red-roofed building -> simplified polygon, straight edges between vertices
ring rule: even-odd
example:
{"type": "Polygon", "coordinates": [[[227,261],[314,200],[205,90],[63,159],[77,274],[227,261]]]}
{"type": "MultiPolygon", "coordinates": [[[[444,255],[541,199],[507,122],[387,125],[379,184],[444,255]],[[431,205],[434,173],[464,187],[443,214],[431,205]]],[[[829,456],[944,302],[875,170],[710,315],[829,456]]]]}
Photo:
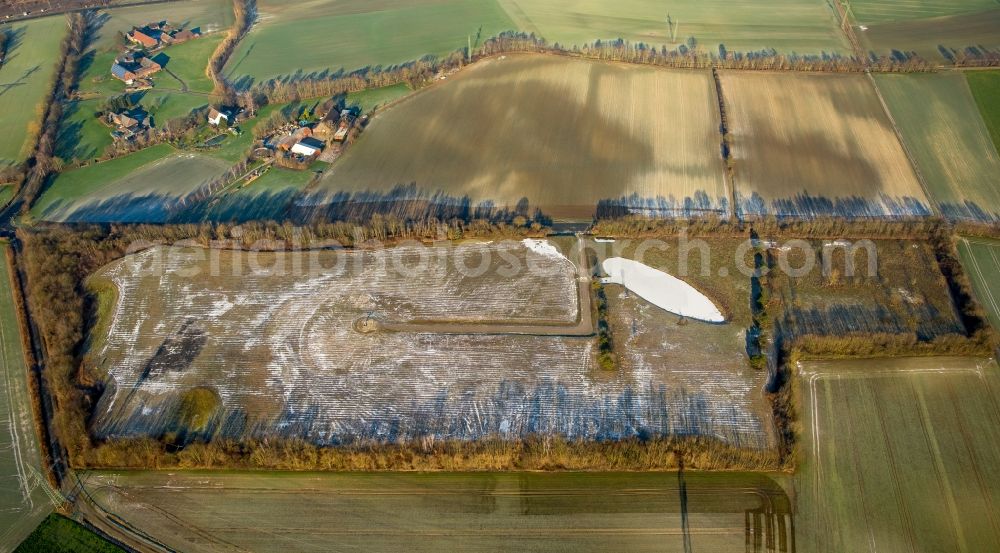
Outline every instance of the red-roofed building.
{"type": "Polygon", "coordinates": [[[145,33],[139,29],[135,29],[127,34],[128,39],[133,42],[141,45],[146,48],[154,48],[159,45],[159,40],[145,33]]]}

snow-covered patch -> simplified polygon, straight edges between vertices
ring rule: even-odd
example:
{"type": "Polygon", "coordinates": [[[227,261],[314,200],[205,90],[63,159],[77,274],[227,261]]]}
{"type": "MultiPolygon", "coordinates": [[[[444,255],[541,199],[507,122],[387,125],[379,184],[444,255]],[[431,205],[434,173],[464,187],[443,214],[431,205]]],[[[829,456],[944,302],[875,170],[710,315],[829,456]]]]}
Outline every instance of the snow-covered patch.
{"type": "Polygon", "coordinates": [[[616,257],[605,259],[602,266],[607,276],[604,282],[622,285],[649,302],[665,310],[682,316],[713,323],[723,323],[725,318],[719,309],[711,300],[687,283],[665,272],[655,269],[637,261],[616,257]]]}
{"type": "Polygon", "coordinates": [[[546,240],[538,239],[523,239],[522,244],[532,252],[554,258],[562,258],[564,257],[555,246],[546,240]]]}

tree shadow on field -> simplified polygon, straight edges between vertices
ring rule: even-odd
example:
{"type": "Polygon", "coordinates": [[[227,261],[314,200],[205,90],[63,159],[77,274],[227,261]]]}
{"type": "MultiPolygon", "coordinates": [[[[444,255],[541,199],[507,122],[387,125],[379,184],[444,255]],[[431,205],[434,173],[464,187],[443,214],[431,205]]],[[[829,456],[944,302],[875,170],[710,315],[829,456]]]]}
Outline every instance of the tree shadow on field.
{"type": "Polygon", "coordinates": [[[288,220],[288,207],[297,194],[297,190],[290,189],[276,192],[263,191],[256,195],[242,194],[230,194],[219,197],[212,196],[196,201],[187,202],[178,196],[159,193],[141,194],[120,194],[106,199],[80,202],[58,200],[51,203],[39,215],[39,219],[47,221],[73,223],[187,223],[207,221],[220,222],[243,222],[253,220],[272,220],[282,222],[288,220]]]}
{"type": "Polygon", "coordinates": [[[63,114],[56,141],[56,151],[58,156],[63,159],[76,159],[80,160],[95,159],[100,153],[96,147],[84,147],[82,130],[85,122],[73,119],[80,110],[79,100],[65,104],[63,114]]]}
{"type": "MultiPolygon", "coordinates": [[[[611,104],[601,92],[613,86],[626,90],[632,86],[633,72],[602,64],[589,64],[583,98],[576,96],[571,88],[540,77],[539,66],[546,64],[564,66],[565,61],[541,59],[531,66],[532,72],[510,76],[501,64],[492,72],[490,66],[414,97],[372,122],[368,130],[300,205],[312,206],[316,218],[327,218],[322,209],[323,193],[329,194],[329,203],[343,203],[345,196],[378,198],[406,183],[424,199],[511,205],[523,197],[544,211],[585,210],[584,217],[592,217],[600,198],[613,196],[604,192],[631,187],[645,174],[655,171],[681,175],[699,170],[668,159],[658,159],[648,136],[641,136],[618,114],[607,110],[630,108],[611,104]],[[366,167],[366,153],[376,150],[394,153],[376,166],[366,167]]],[[[708,198],[706,194],[694,204],[717,203],[725,198],[708,198]]]]}
{"type": "Polygon", "coordinates": [[[23,42],[26,31],[28,26],[21,26],[16,28],[12,28],[0,27],[0,34],[6,36],[5,52],[0,52],[4,54],[2,64],[4,65],[16,55],[16,51],[23,42]]]}

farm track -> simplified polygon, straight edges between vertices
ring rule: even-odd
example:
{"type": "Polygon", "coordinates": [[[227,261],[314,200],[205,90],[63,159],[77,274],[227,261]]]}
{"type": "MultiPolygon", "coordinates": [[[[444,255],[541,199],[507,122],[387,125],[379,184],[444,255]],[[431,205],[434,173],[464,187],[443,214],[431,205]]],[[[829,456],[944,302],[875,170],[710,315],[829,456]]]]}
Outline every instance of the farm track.
{"type": "Polygon", "coordinates": [[[933,461],[935,469],[935,480],[938,485],[941,495],[944,499],[952,521],[952,527],[956,541],[962,551],[968,551],[961,528],[961,522],[951,486],[948,480],[943,462],[939,445],[934,432],[929,413],[923,393],[917,382],[910,382],[910,389],[913,397],[914,405],[918,406],[920,424],[925,443],[933,461]]]}
{"type": "MultiPolygon", "coordinates": [[[[871,553],[875,553],[878,551],[875,540],[874,529],[870,518],[869,509],[867,505],[863,472],[862,467],[858,454],[858,448],[851,446],[850,451],[856,479],[858,499],[859,499],[864,520],[867,531],[870,548],[871,553]]],[[[853,426],[853,422],[850,413],[854,413],[851,407],[850,393],[844,395],[845,404],[848,415],[844,419],[847,429],[847,434],[852,437],[856,435],[853,426]]]]}
{"type": "Polygon", "coordinates": [[[577,253],[578,257],[576,282],[578,291],[577,306],[577,322],[571,326],[559,324],[506,324],[498,322],[490,323],[462,323],[414,321],[409,322],[387,321],[377,321],[378,327],[387,331],[426,334],[475,335],[522,335],[576,337],[592,337],[595,333],[592,316],[589,269],[582,241],[578,241],[577,253]]]}

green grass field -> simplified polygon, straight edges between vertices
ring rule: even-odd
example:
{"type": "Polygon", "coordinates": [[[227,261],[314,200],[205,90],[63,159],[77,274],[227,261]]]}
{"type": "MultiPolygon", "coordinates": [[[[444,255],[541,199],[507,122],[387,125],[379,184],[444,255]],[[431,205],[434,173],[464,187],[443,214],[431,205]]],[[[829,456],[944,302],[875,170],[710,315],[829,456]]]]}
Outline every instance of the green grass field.
{"type": "Polygon", "coordinates": [[[980,112],[992,139],[995,148],[1000,152],[1000,71],[992,70],[990,71],[970,71],[964,72],[967,81],[980,112]]]}
{"type": "Polygon", "coordinates": [[[42,116],[40,112],[42,102],[52,83],[60,44],[67,31],[67,24],[64,16],[53,16],[4,26],[2,27],[14,37],[7,56],[0,68],[0,126],[4,131],[0,136],[0,167],[21,163],[27,155],[31,137],[36,135],[42,116]]]}
{"type": "Polygon", "coordinates": [[[815,552],[875,551],[886,553],[921,551],[1000,551],[1000,459],[1000,419],[998,403],[1000,376],[995,362],[971,358],[916,358],[908,359],[854,360],[803,363],[800,367],[802,463],[795,479],[800,508],[797,517],[797,550],[815,552]]]}
{"type": "Polygon", "coordinates": [[[469,36],[475,37],[481,28],[483,39],[516,27],[494,0],[348,0],[336,2],[290,3],[276,0],[258,1],[259,20],[231,56],[225,72],[236,81],[247,75],[257,83],[281,76],[296,76],[341,69],[352,70],[372,65],[390,65],[414,60],[429,54],[443,55],[467,46],[469,36]]]}
{"type": "Polygon", "coordinates": [[[14,190],[13,186],[9,185],[0,186],[0,207],[6,206],[14,196],[14,190]]]}
{"type": "Polygon", "coordinates": [[[788,483],[786,475],[734,473],[482,473],[287,473],[183,471],[173,472],[91,472],[85,484],[93,499],[175,550],[196,553],[226,549],[260,551],[326,552],[333,550],[438,552],[443,551],[530,551],[589,552],[622,551],[685,551],[685,536],[692,551],[745,551],[747,539],[790,546],[794,517],[783,483],[788,483]]]}
{"type": "Polygon", "coordinates": [[[123,549],[107,541],[97,534],[77,522],[58,514],[50,514],[27,539],[18,546],[14,553],[126,553],[123,549]]]}
{"type": "Polygon", "coordinates": [[[9,268],[6,258],[8,244],[0,241],[0,551],[10,551],[27,536],[53,508],[38,482],[32,475],[41,473],[41,457],[35,429],[28,378],[11,284],[9,268]]]}
{"type": "Polygon", "coordinates": [[[348,106],[358,106],[366,113],[384,106],[410,94],[413,91],[404,83],[395,85],[351,93],[347,95],[346,102],[348,106]]]}
{"type": "Polygon", "coordinates": [[[961,73],[948,73],[901,75],[876,75],[876,82],[932,197],[944,215],[954,218],[981,218],[987,221],[1000,216],[1000,187],[996,187],[996,178],[1000,173],[1000,158],[990,138],[965,78],[961,73]]]}
{"type": "Polygon", "coordinates": [[[1000,47],[1000,5],[994,4],[994,9],[983,12],[954,15],[925,19],[892,21],[870,25],[866,31],[857,30],[856,32],[863,47],[880,55],[891,55],[893,51],[906,52],[915,52],[922,58],[934,63],[949,62],[955,53],[971,46],[994,50],[1000,47]]]}
{"type": "Polygon", "coordinates": [[[581,45],[592,41],[622,38],[630,41],[660,45],[670,42],[666,21],[668,13],[677,24],[676,37],[679,44],[693,36],[702,47],[715,53],[721,43],[730,51],[746,51],[773,48],[785,53],[816,54],[823,52],[847,53],[849,48],[836,22],[833,9],[823,0],[777,0],[769,2],[766,9],[751,0],[728,0],[686,1],[665,3],[652,0],[621,0],[614,2],[594,0],[498,0],[521,29],[539,34],[549,41],[567,45],[581,45]]]}
{"type": "Polygon", "coordinates": [[[982,239],[978,238],[964,238],[959,243],[959,253],[964,267],[972,282],[976,298],[987,314],[990,320],[996,329],[1000,330],[1000,281],[997,277],[1000,272],[1000,241],[982,239]]]}
{"type": "Polygon", "coordinates": [[[856,21],[863,25],[901,20],[929,18],[984,11],[997,8],[996,0],[853,0],[849,2],[856,21]]]}
{"type": "Polygon", "coordinates": [[[261,176],[247,184],[232,187],[193,207],[187,214],[191,220],[202,220],[236,222],[252,220],[270,220],[283,221],[287,219],[291,203],[308,184],[318,171],[326,167],[326,163],[316,162],[310,170],[302,171],[273,167],[261,176]]]}
{"type": "Polygon", "coordinates": [[[113,140],[110,134],[111,128],[104,124],[96,115],[104,101],[99,99],[71,101],[65,104],[63,118],[58,136],[56,151],[57,155],[64,159],[87,160],[97,158],[112,144],[113,140]]]}
{"type": "Polygon", "coordinates": [[[54,221],[123,222],[164,222],[170,214],[175,200],[193,191],[211,179],[224,173],[230,165],[225,161],[201,154],[178,152],[171,145],[162,144],[119,158],[60,174],[34,205],[31,213],[36,219],[54,221]]]}

